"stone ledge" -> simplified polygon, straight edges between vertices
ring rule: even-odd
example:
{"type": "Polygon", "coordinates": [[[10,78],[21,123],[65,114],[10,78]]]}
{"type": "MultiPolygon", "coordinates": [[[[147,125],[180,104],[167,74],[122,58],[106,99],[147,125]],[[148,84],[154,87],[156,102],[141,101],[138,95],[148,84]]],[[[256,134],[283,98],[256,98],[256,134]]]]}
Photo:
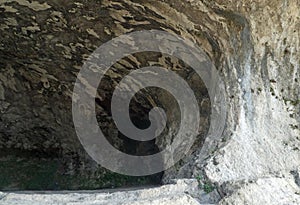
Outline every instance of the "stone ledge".
{"type": "Polygon", "coordinates": [[[179,180],[174,181],[174,184],[170,184],[159,187],[145,189],[135,190],[119,191],[111,193],[101,193],[93,191],[89,192],[55,192],[33,193],[26,192],[10,193],[0,193],[0,204],[3,205],[40,205],[47,204],[58,205],[62,204],[83,205],[90,205],[94,204],[101,205],[149,205],[167,205],[171,204],[178,205],[184,205],[188,204],[195,205],[200,205],[200,203],[196,197],[197,193],[200,193],[197,180],[189,179],[179,180]]]}

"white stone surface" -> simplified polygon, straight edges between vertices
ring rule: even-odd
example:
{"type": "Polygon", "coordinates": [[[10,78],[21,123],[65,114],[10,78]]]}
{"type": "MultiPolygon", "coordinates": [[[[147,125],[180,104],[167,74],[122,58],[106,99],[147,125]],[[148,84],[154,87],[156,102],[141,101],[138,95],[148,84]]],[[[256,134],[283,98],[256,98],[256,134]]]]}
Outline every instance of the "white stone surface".
{"type": "Polygon", "coordinates": [[[277,178],[274,177],[270,178],[261,178],[254,182],[250,183],[244,183],[228,197],[225,198],[218,204],[223,205],[282,205],[300,205],[300,191],[299,187],[295,183],[295,179],[291,176],[283,176],[285,177],[277,178]]]}
{"type": "Polygon", "coordinates": [[[198,191],[198,184],[196,180],[178,180],[175,184],[165,185],[161,187],[128,191],[122,191],[111,193],[100,193],[94,192],[86,193],[74,192],[66,193],[60,192],[38,193],[0,193],[0,204],[3,205],[171,205],[201,205],[196,198],[194,198],[198,191]]]}

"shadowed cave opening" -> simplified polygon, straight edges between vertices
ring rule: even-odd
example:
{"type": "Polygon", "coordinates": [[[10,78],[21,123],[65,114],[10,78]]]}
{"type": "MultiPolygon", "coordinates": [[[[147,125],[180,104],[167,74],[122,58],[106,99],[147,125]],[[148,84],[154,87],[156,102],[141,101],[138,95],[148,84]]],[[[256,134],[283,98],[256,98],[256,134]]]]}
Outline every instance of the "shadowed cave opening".
{"type": "MultiPolygon", "coordinates": [[[[150,155],[158,153],[172,143],[178,131],[181,124],[180,119],[180,108],[174,96],[167,91],[158,87],[147,87],[137,92],[130,102],[129,113],[133,124],[140,129],[145,129],[150,126],[149,115],[150,110],[156,107],[162,108],[166,112],[167,123],[165,128],[161,134],[155,139],[143,142],[131,139],[120,132],[114,123],[111,114],[110,100],[114,89],[123,78],[125,76],[134,70],[148,66],[153,65],[171,70],[185,80],[193,91],[198,102],[199,110],[201,118],[199,128],[199,134],[187,156],[174,165],[171,169],[179,170],[186,162],[186,159],[202,147],[209,128],[210,122],[211,107],[210,100],[207,89],[199,75],[190,67],[181,60],[168,55],[154,52],[141,52],[124,58],[114,65],[112,67],[100,84],[98,88],[99,98],[96,98],[96,104],[100,107],[96,108],[99,125],[103,131],[108,141],[117,149],[125,153],[132,155],[141,156],[150,155]],[[106,118],[100,116],[111,116],[106,118]]],[[[160,184],[163,178],[165,173],[163,172],[145,177],[151,182],[149,183],[160,184]]],[[[163,163],[165,159],[161,159],[163,163]]]]}
{"type": "MultiPolygon", "coordinates": [[[[53,135],[54,130],[45,125],[42,127],[35,127],[25,132],[20,132],[20,136],[19,147],[13,146],[9,146],[1,149],[0,156],[0,190],[88,190],[108,188],[127,187],[134,187],[154,185],[160,185],[167,172],[165,172],[143,177],[133,177],[114,173],[96,164],[87,154],[80,144],[78,146],[78,139],[74,135],[74,145],[64,143],[60,138],[53,135]]],[[[124,58],[110,68],[98,87],[98,95],[95,99],[97,119],[99,126],[105,135],[108,141],[117,149],[128,154],[141,156],[154,154],[159,152],[172,142],[180,126],[180,109],[176,100],[168,91],[154,87],[148,87],[139,91],[131,101],[129,111],[131,120],[136,127],[143,129],[149,127],[150,123],[148,114],[151,109],[155,107],[161,107],[165,111],[167,119],[167,124],[160,136],[153,140],[142,142],[130,139],[122,134],[118,129],[112,120],[110,103],[114,89],[121,79],[133,70],[148,66],[154,65],[169,69],[175,72],[186,81],[194,92],[200,109],[200,116],[199,135],[187,157],[191,156],[195,152],[200,149],[202,145],[209,128],[211,108],[207,89],[201,79],[190,67],[180,60],[170,56],[153,52],[142,52],[124,58]]],[[[171,169],[178,170],[186,163],[187,159],[183,159],[176,164],[171,169]]],[[[9,137],[9,133],[4,133],[2,138],[9,137]]]]}

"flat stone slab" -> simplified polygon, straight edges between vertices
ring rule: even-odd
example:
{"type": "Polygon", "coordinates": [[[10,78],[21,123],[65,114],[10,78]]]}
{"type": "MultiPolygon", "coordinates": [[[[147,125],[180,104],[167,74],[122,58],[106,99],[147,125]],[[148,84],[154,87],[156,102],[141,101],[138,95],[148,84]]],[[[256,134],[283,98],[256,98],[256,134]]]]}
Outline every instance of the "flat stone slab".
{"type": "Polygon", "coordinates": [[[7,193],[0,192],[0,205],[41,205],[45,204],[58,205],[62,204],[67,205],[138,205],[187,205],[200,205],[199,200],[194,196],[199,192],[197,180],[189,179],[191,180],[177,180],[174,184],[164,185],[165,186],[136,190],[117,191],[112,193],[99,191],[84,192],[43,192],[45,193],[29,192],[7,193]]]}

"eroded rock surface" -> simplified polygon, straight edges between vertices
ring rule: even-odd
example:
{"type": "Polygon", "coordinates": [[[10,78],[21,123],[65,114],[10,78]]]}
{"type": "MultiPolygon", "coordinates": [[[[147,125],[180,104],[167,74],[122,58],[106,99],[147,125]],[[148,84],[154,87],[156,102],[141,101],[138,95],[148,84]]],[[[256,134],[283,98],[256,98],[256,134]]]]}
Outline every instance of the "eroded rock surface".
{"type": "Polygon", "coordinates": [[[244,182],[239,182],[233,185],[229,185],[233,193],[223,199],[219,204],[264,204],[270,204],[274,205],[281,204],[288,204],[295,205],[300,203],[300,190],[299,186],[295,183],[295,179],[289,172],[284,174],[278,174],[277,178],[276,176],[262,178],[252,181],[244,182]]]}
{"type": "MultiPolygon", "coordinates": [[[[207,54],[218,70],[226,85],[227,115],[226,125],[221,138],[211,143],[209,147],[201,147],[208,131],[210,105],[205,88],[199,83],[194,87],[200,90],[198,98],[200,105],[205,105],[202,134],[189,155],[173,168],[164,173],[163,182],[175,178],[196,178],[200,176],[199,181],[217,196],[212,198],[223,198],[220,203],[227,204],[298,204],[299,178],[297,183],[287,174],[278,178],[278,173],[296,172],[300,162],[300,65],[300,18],[300,0],[290,1],[245,0],[238,1],[206,0],[163,0],[78,1],[74,2],[54,1],[1,0],[0,5],[1,14],[0,25],[0,114],[0,156],[3,170],[18,161],[29,163],[37,161],[50,161],[55,164],[52,174],[54,183],[48,189],[103,187],[107,186],[105,178],[111,179],[106,170],[98,166],[89,158],[77,139],[73,126],[71,112],[71,101],[72,91],[76,76],[84,61],[97,47],[116,36],[129,32],[146,29],[160,29],[183,36],[198,44],[207,54]],[[60,176],[84,176],[82,180],[66,186],[60,176]],[[231,184],[238,184],[231,192],[226,188],[231,184]]],[[[110,91],[124,74],[134,68],[145,65],[144,56],[129,56],[116,66],[104,83],[103,92],[99,92],[99,100],[111,97],[110,91]]],[[[118,132],[109,120],[109,101],[105,100],[98,103],[99,118],[104,120],[100,122],[113,141],[115,146],[126,151],[124,139],[118,137],[118,132]]],[[[134,109],[135,113],[139,113],[158,103],[150,95],[145,99],[140,99],[134,109]],[[137,105],[144,105],[142,110],[137,105]]],[[[28,187],[19,183],[10,183],[4,180],[10,175],[11,171],[1,180],[0,188],[13,189],[28,187]]],[[[156,56],[154,61],[164,66],[176,67],[178,62],[163,56],[156,56]]],[[[165,145],[171,139],[152,141],[152,151],[165,145]]],[[[197,203],[185,194],[181,199],[186,203],[197,203]]],[[[133,150],[139,150],[140,145],[134,145],[133,150]]],[[[185,72],[186,66],[181,65],[180,70],[185,72]]],[[[108,184],[113,187],[119,183],[108,184]]],[[[167,98],[161,102],[170,102],[167,98]]]]}

